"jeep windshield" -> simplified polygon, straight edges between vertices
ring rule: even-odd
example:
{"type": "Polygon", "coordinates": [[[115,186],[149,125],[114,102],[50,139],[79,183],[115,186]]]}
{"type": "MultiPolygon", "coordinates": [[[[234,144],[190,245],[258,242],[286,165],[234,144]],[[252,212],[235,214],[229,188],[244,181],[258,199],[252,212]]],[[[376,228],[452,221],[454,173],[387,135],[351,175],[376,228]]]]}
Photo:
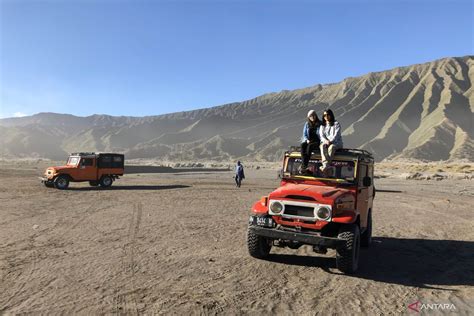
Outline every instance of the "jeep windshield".
{"type": "Polygon", "coordinates": [[[333,160],[327,167],[324,173],[318,168],[322,165],[322,161],[318,159],[311,159],[308,164],[308,171],[303,174],[301,172],[302,159],[295,157],[289,157],[284,171],[283,176],[287,178],[310,178],[327,179],[353,183],[355,179],[355,169],[356,171],[355,161],[351,160],[350,161],[342,160],[333,160]]]}
{"type": "Polygon", "coordinates": [[[77,166],[78,162],[79,164],[80,157],[69,157],[68,162],[67,160],[67,165],[70,166],[77,166]]]}

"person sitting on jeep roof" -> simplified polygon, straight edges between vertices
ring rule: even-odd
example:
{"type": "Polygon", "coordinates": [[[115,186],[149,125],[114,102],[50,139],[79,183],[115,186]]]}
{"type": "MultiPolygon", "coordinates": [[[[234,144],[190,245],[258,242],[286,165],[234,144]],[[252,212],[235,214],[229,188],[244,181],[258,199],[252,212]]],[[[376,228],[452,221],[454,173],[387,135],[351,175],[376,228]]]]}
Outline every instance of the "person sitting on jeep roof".
{"type": "Polygon", "coordinates": [[[307,171],[309,159],[310,161],[311,152],[319,146],[320,142],[319,130],[320,128],[321,122],[318,117],[314,110],[310,110],[307,115],[307,121],[304,126],[303,130],[303,134],[301,146],[301,154],[303,161],[301,171],[303,172],[307,171]]]}
{"type": "Polygon", "coordinates": [[[339,123],[335,118],[332,110],[328,109],[324,111],[323,118],[323,126],[320,127],[319,133],[321,141],[320,147],[322,160],[322,165],[319,169],[323,172],[325,171],[328,165],[332,160],[335,154],[336,150],[343,147],[341,132],[341,127],[339,123]]]}

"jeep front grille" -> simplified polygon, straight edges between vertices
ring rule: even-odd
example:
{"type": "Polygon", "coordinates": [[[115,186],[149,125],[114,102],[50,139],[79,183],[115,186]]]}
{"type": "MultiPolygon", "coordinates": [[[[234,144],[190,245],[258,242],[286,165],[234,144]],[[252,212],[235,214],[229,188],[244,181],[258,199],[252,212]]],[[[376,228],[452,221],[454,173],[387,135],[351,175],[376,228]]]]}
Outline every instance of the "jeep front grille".
{"type": "Polygon", "coordinates": [[[286,204],[285,207],[283,215],[289,215],[303,217],[315,218],[314,212],[314,208],[310,207],[291,205],[286,204]]]}
{"type": "MultiPolygon", "coordinates": [[[[282,211],[273,212],[271,206],[268,209],[269,214],[273,216],[281,216],[287,219],[298,219],[304,221],[309,221],[314,222],[319,220],[315,211],[322,207],[327,208],[332,211],[332,206],[330,205],[311,202],[282,199],[269,199],[269,205],[272,205],[274,203],[279,203],[283,204],[282,211]]],[[[322,220],[328,220],[326,219],[321,219],[322,220]]]]}

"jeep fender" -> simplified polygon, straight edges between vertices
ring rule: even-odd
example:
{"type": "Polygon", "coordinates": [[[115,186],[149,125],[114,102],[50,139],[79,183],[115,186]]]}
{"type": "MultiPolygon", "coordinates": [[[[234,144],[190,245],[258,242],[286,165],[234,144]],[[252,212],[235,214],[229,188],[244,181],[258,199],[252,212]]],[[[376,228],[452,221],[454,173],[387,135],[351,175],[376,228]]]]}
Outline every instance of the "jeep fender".
{"type": "Polygon", "coordinates": [[[66,173],[59,173],[55,174],[53,178],[50,180],[55,181],[56,178],[60,176],[66,176],[69,180],[69,181],[73,182],[74,180],[70,174],[66,173]]]}
{"type": "Polygon", "coordinates": [[[357,222],[358,215],[355,211],[341,211],[343,212],[339,212],[332,218],[332,222],[348,224],[357,222]]]}
{"type": "Polygon", "coordinates": [[[268,213],[268,206],[263,205],[261,201],[255,202],[252,208],[252,212],[259,215],[264,215],[268,213]]]}

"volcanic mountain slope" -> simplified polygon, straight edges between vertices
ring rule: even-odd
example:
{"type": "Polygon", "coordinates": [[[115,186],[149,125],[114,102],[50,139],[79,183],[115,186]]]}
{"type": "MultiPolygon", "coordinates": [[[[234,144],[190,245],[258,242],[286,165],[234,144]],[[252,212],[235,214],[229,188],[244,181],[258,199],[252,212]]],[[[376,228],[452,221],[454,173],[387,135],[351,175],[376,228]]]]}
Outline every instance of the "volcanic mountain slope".
{"type": "Polygon", "coordinates": [[[339,83],[314,86],[297,90],[266,94],[250,100],[216,107],[149,117],[115,117],[104,115],[77,117],[71,115],[44,113],[22,118],[0,119],[0,154],[4,157],[34,156],[52,158],[63,158],[69,151],[123,151],[129,158],[199,159],[227,160],[232,159],[279,160],[283,151],[289,146],[299,143],[306,114],[309,109],[315,109],[319,115],[327,108],[331,108],[342,126],[345,147],[366,149],[374,153],[377,160],[388,158],[412,158],[424,160],[446,160],[461,159],[474,160],[474,129],[473,125],[474,91],[472,84],[474,77],[474,57],[447,58],[431,62],[374,73],[355,78],[348,78],[339,83]]]}

